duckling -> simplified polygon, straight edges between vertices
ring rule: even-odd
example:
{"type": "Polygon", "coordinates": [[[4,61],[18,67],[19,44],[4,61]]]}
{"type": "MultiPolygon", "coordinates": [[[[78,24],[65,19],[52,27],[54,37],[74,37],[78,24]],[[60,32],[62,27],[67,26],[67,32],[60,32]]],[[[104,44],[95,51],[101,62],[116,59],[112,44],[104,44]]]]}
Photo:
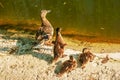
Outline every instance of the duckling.
{"type": "Polygon", "coordinates": [[[92,62],[95,56],[90,52],[88,48],[83,48],[82,53],[81,55],[80,53],[79,60],[82,66],[81,67],[83,70],[85,67],[85,66],[88,62],[92,62]]]}
{"type": "Polygon", "coordinates": [[[63,45],[67,45],[64,40],[61,34],[61,28],[56,28],[56,41],[60,44],[61,48],[63,45]]]}
{"type": "Polygon", "coordinates": [[[66,44],[63,39],[60,32],[60,28],[57,28],[56,31],[56,38],[54,42],[53,40],[54,48],[54,57],[53,62],[55,62],[59,59],[57,58],[64,57],[64,49],[66,45],[66,44]]]}
{"type": "Polygon", "coordinates": [[[54,30],[51,24],[47,19],[46,16],[48,12],[49,14],[50,10],[41,10],[41,23],[42,23],[39,29],[36,33],[35,39],[39,42],[41,42],[42,41],[46,44],[51,44],[51,40],[53,36],[54,30]],[[43,40],[44,40],[45,41],[43,41],[43,40]]]}
{"type": "Polygon", "coordinates": [[[96,55],[93,55],[89,50],[87,53],[90,59],[90,63],[91,62],[94,60],[95,56],[96,55]]]}
{"type": "Polygon", "coordinates": [[[108,62],[109,58],[107,54],[106,56],[101,62],[102,64],[103,62],[103,64],[108,62]]]}
{"type": "Polygon", "coordinates": [[[60,45],[56,43],[55,45],[54,43],[54,55],[53,62],[56,62],[60,57],[64,57],[66,55],[63,55],[64,51],[64,48],[65,46],[60,47],[60,45]]]}
{"type": "MultiPolygon", "coordinates": [[[[67,45],[64,40],[61,34],[61,28],[56,28],[56,38],[55,43],[60,46],[60,49],[62,49],[63,52],[61,52],[62,57],[64,52],[64,47],[67,45]]],[[[60,51],[61,51],[62,50],[60,50],[60,51]]]]}
{"type": "Polygon", "coordinates": [[[73,56],[70,56],[68,61],[67,59],[62,65],[60,71],[57,75],[57,77],[60,77],[65,73],[71,72],[73,70],[77,67],[77,63],[74,59],[73,56]]]}

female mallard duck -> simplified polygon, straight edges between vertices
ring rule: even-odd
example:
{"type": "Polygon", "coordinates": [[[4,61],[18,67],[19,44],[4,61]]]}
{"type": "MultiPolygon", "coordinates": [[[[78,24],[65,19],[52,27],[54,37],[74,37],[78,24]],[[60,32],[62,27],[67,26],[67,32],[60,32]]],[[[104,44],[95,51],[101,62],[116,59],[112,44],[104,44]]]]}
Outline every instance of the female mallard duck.
{"type": "Polygon", "coordinates": [[[82,69],[86,67],[85,66],[90,60],[90,62],[93,61],[93,60],[95,56],[96,55],[94,55],[90,52],[88,48],[83,48],[82,54],[80,54],[79,59],[80,62],[82,66],[81,65],[82,69]]]}
{"type": "Polygon", "coordinates": [[[66,44],[64,41],[60,32],[61,30],[62,29],[58,28],[56,30],[56,38],[54,42],[53,40],[54,48],[54,57],[53,62],[55,62],[59,59],[58,58],[65,56],[63,55],[64,53],[64,48],[66,44]]]}
{"type": "Polygon", "coordinates": [[[70,55],[69,60],[67,60],[63,63],[59,73],[58,72],[57,76],[60,77],[65,73],[71,72],[73,70],[77,67],[77,63],[74,59],[72,55],[71,57],[70,55]]]}
{"type": "Polygon", "coordinates": [[[36,33],[35,39],[39,42],[43,41],[44,39],[45,43],[46,44],[50,44],[51,42],[51,40],[53,36],[54,30],[51,24],[47,19],[46,16],[48,12],[49,14],[50,10],[41,10],[41,23],[42,23],[40,28],[39,29],[36,33]]]}

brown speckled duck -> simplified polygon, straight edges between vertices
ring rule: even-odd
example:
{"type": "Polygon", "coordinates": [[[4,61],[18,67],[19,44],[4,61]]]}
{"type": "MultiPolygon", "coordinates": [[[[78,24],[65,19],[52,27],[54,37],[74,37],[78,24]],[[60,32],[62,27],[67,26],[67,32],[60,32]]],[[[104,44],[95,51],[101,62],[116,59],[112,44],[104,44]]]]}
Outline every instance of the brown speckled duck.
{"type": "Polygon", "coordinates": [[[61,33],[61,28],[57,28],[56,31],[56,40],[58,44],[59,42],[60,46],[66,45],[65,41],[64,41],[62,36],[61,33]]]}
{"type": "Polygon", "coordinates": [[[104,59],[100,62],[102,63],[103,63],[103,64],[108,62],[109,58],[107,54],[105,58],[102,58],[104,59]]]}
{"type": "Polygon", "coordinates": [[[82,54],[80,54],[79,58],[80,64],[81,62],[81,67],[82,69],[86,67],[85,66],[89,61],[92,62],[95,56],[96,55],[94,55],[90,52],[88,48],[83,48],[82,54]]]}
{"type": "Polygon", "coordinates": [[[44,43],[47,44],[51,44],[51,40],[53,36],[54,30],[51,24],[47,19],[46,16],[48,12],[49,14],[50,10],[41,10],[41,23],[42,23],[39,29],[36,33],[35,39],[39,42],[43,41],[44,39],[44,43]]]}
{"type": "Polygon", "coordinates": [[[58,28],[56,30],[56,38],[54,42],[53,40],[54,48],[54,57],[53,62],[55,62],[59,59],[57,58],[64,57],[64,48],[66,45],[66,44],[63,39],[60,32],[61,30],[62,29],[58,28]]]}
{"type": "Polygon", "coordinates": [[[59,73],[58,72],[57,77],[60,77],[65,73],[71,72],[73,70],[77,67],[77,63],[74,59],[73,56],[70,56],[70,59],[65,61],[62,65],[62,66],[59,73]]]}

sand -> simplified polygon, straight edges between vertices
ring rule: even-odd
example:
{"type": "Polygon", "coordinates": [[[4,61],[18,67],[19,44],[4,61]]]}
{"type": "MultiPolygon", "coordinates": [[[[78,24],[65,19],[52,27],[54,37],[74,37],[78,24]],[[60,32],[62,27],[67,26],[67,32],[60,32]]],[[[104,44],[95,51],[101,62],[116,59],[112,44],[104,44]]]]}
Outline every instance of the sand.
{"type": "Polygon", "coordinates": [[[120,80],[120,49],[120,44],[108,43],[94,43],[78,41],[73,40],[66,38],[64,38],[68,45],[67,46],[65,49],[65,53],[67,56],[63,58],[60,58],[57,63],[53,64],[51,64],[51,60],[53,59],[53,46],[43,46],[39,45],[33,48],[32,49],[32,44],[35,40],[34,39],[34,35],[28,34],[27,32],[27,35],[24,31],[18,32],[9,30],[9,31],[0,30],[0,54],[0,80],[120,80]],[[78,63],[78,65],[76,69],[67,74],[65,74],[61,77],[56,77],[56,74],[59,70],[61,65],[65,60],[69,59],[69,55],[73,55],[75,59],[78,63]],[[92,53],[96,55],[94,61],[87,64],[85,69],[81,69],[80,65],[78,61],[78,56],[81,52],[83,47],[88,47],[90,48],[92,53]],[[107,54],[108,54],[110,59],[106,64],[102,64],[101,61],[106,55],[107,54]]]}

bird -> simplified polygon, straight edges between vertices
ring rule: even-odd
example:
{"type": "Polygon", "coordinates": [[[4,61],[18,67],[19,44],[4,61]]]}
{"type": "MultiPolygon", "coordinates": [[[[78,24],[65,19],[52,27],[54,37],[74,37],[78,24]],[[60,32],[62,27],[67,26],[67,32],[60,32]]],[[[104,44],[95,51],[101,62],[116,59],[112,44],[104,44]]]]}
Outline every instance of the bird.
{"type": "Polygon", "coordinates": [[[62,29],[58,27],[57,29],[56,27],[56,41],[60,44],[61,48],[63,45],[67,45],[64,40],[61,34],[61,31],[62,29]]]}
{"type": "Polygon", "coordinates": [[[75,69],[77,66],[77,64],[76,59],[75,61],[72,55],[70,57],[69,55],[69,60],[67,60],[64,62],[63,63],[59,72],[57,75],[57,77],[61,77],[64,73],[68,73],[75,69]]]}
{"type": "Polygon", "coordinates": [[[65,46],[60,47],[60,45],[56,43],[55,45],[54,43],[54,50],[53,48],[54,57],[52,62],[56,62],[60,57],[64,57],[66,55],[62,55],[64,54],[64,48],[65,46]]]}
{"type": "Polygon", "coordinates": [[[100,62],[104,64],[108,62],[109,58],[107,54],[105,58],[102,58],[104,59],[100,62]]]}
{"type": "Polygon", "coordinates": [[[81,63],[81,67],[83,70],[88,62],[92,62],[94,59],[95,55],[92,54],[88,48],[83,48],[82,52],[83,53],[79,55],[79,62],[81,63]]]}
{"type": "Polygon", "coordinates": [[[43,43],[47,45],[51,44],[51,42],[54,32],[54,28],[53,27],[46,17],[47,13],[50,13],[52,11],[50,10],[41,10],[40,19],[41,17],[41,25],[39,29],[38,29],[36,33],[35,38],[38,42],[38,43],[43,42],[45,42],[43,43]]]}
{"type": "Polygon", "coordinates": [[[66,56],[64,54],[64,49],[67,44],[65,42],[62,37],[61,32],[60,34],[61,28],[56,28],[56,37],[55,41],[52,41],[53,45],[54,43],[54,47],[53,51],[54,55],[53,62],[55,62],[59,59],[58,58],[66,56]]]}

